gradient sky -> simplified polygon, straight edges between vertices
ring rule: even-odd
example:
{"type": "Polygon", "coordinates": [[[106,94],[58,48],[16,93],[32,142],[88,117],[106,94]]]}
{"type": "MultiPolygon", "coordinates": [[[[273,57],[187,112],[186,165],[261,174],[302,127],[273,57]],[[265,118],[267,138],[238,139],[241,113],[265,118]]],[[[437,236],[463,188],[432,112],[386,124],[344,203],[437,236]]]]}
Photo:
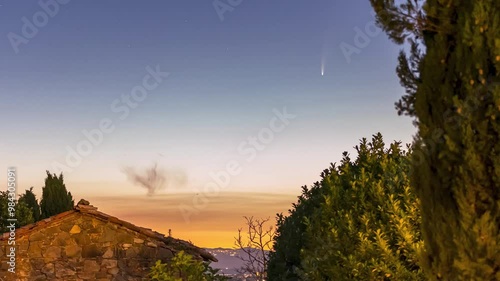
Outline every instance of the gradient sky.
{"type": "MultiPolygon", "coordinates": [[[[173,227],[173,234],[202,246],[231,246],[234,235],[243,222],[242,215],[273,216],[277,212],[285,212],[300,193],[300,186],[315,182],[329,163],[339,161],[343,151],[352,151],[360,139],[381,131],[387,143],[396,140],[410,142],[415,131],[410,119],[397,116],[393,103],[404,93],[395,74],[399,46],[395,45],[380,31],[347,60],[340,47],[343,43],[355,46],[356,28],[363,30],[374,21],[368,0],[266,1],[243,1],[220,18],[211,1],[72,1],[59,7],[27,42],[19,45],[17,55],[11,43],[12,34],[23,36],[23,17],[33,24],[33,17],[43,11],[38,1],[0,0],[0,115],[2,127],[0,141],[0,167],[17,166],[20,191],[32,186],[40,197],[46,170],[54,171],[54,161],[65,164],[68,147],[73,148],[86,139],[81,130],[98,129],[100,120],[107,118],[113,122],[114,132],[103,134],[103,141],[73,169],[63,171],[66,184],[76,199],[85,198],[101,210],[137,224],[164,232],[173,227]],[[144,189],[133,185],[122,171],[125,166],[143,169],[154,162],[170,173],[186,173],[187,184],[171,184],[154,197],[147,197],[144,189]],[[191,206],[193,196],[204,196],[203,187],[212,180],[209,173],[224,170],[229,161],[239,162],[241,172],[231,177],[229,185],[219,194],[210,193],[209,203],[188,222],[182,219],[178,207],[181,201],[191,206]],[[135,86],[141,85],[148,66],[171,74],[125,117],[110,108],[113,102],[130,93],[135,86]],[[248,162],[248,155],[239,153],[238,146],[267,127],[277,111],[286,108],[295,118],[248,162]],[[325,73],[320,75],[323,61],[325,73]]],[[[6,182],[5,173],[0,173],[0,181],[6,182]]]]}

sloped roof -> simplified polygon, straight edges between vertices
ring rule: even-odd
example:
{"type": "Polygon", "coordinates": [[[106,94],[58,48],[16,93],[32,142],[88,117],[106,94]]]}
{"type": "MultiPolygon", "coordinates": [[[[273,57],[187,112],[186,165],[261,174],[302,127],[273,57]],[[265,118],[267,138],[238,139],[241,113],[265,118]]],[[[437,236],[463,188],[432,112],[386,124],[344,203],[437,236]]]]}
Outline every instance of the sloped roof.
{"type": "MultiPolygon", "coordinates": [[[[82,199],[74,208],[73,210],[67,211],[39,221],[35,223],[16,229],[16,238],[20,238],[33,232],[50,225],[56,223],[62,219],[78,213],[99,219],[104,222],[108,222],[127,228],[127,229],[141,234],[164,243],[166,247],[175,252],[183,250],[190,254],[198,255],[206,261],[218,261],[214,256],[207,251],[194,245],[189,242],[171,237],[168,237],[158,232],[145,228],[137,226],[129,222],[124,221],[99,211],[86,200],[82,199]]],[[[0,241],[8,239],[10,233],[6,232],[0,237],[0,241]]]]}

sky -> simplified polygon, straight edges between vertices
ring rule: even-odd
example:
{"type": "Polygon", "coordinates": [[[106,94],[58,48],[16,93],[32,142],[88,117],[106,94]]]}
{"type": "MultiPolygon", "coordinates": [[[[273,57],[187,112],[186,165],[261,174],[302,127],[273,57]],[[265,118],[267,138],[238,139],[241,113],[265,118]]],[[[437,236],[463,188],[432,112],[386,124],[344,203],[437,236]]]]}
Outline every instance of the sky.
{"type": "MultiPolygon", "coordinates": [[[[362,139],[381,131],[387,143],[395,140],[409,143],[416,131],[409,118],[398,116],[393,104],[405,93],[395,74],[398,53],[401,48],[390,41],[376,26],[368,0],[267,1],[227,0],[205,1],[132,1],[128,0],[92,1],[45,0],[39,1],[0,0],[0,115],[2,127],[0,141],[0,168],[17,167],[19,193],[32,186],[40,198],[47,171],[64,174],[66,186],[78,202],[83,197],[105,212],[140,225],[166,233],[170,229],[181,238],[205,247],[232,246],[237,230],[244,222],[243,216],[274,217],[276,213],[287,211],[300,193],[300,187],[318,181],[321,171],[340,159],[343,150],[354,154],[353,147],[362,139]],[[155,162],[166,176],[165,186],[150,197],[144,188],[134,184],[124,172],[127,167],[141,173],[155,162]]],[[[6,173],[0,173],[0,181],[6,182],[6,173]]]]}

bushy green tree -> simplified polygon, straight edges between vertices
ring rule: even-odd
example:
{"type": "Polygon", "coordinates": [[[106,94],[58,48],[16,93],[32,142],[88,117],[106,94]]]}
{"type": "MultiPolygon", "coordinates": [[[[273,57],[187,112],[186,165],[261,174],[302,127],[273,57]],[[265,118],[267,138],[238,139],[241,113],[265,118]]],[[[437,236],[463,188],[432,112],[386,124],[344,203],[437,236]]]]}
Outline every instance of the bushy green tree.
{"type": "Polygon", "coordinates": [[[322,173],[320,182],[315,183],[311,189],[304,187],[302,194],[287,218],[278,214],[278,234],[275,239],[274,250],[271,254],[268,271],[270,280],[424,280],[417,258],[422,245],[420,234],[420,217],[417,198],[411,191],[409,183],[410,152],[402,150],[399,143],[394,143],[386,150],[381,134],[376,134],[370,143],[364,138],[356,148],[358,155],[356,160],[352,161],[346,151],[339,165],[333,165],[322,173]]]}
{"type": "Polygon", "coordinates": [[[424,280],[418,262],[418,254],[423,245],[420,235],[420,216],[416,196],[411,192],[408,175],[410,166],[409,152],[401,150],[400,143],[395,142],[386,150],[381,134],[376,134],[370,142],[363,138],[360,145],[355,147],[358,154],[356,160],[352,162],[346,153],[339,166],[333,165],[324,174],[321,184],[326,193],[319,207],[305,219],[307,227],[305,235],[306,241],[301,253],[302,265],[301,280],[424,280]]]}
{"type": "Polygon", "coordinates": [[[227,278],[218,274],[219,270],[211,268],[209,263],[197,260],[183,251],[179,251],[172,259],[169,263],[163,263],[158,260],[155,265],[151,268],[150,275],[152,281],[220,281],[227,280],[227,278]]]}
{"type": "Polygon", "coordinates": [[[422,257],[423,264],[429,278],[433,280],[500,280],[500,191],[500,84],[500,2],[496,0],[463,1],[417,0],[394,1],[390,0],[370,0],[381,26],[397,44],[409,39],[412,46],[410,58],[401,53],[398,74],[407,91],[400,104],[400,112],[416,117],[418,128],[414,155],[412,185],[421,200],[422,220],[422,232],[425,243],[425,252],[422,257]]]}
{"type": "Polygon", "coordinates": [[[33,223],[34,221],[31,209],[23,202],[17,200],[11,201],[9,199],[8,193],[4,191],[0,191],[0,233],[8,232],[10,230],[7,228],[10,224],[10,222],[6,220],[12,218],[9,211],[9,203],[15,202],[14,210],[15,208],[15,218],[17,219],[16,224],[16,228],[33,223]]]}
{"type": "Polygon", "coordinates": [[[33,218],[35,222],[40,220],[41,213],[40,211],[40,207],[36,198],[36,196],[33,192],[33,187],[29,188],[31,189],[25,191],[25,193],[20,196],[19,201],[20,202],[22,202],[28,206],[32,211],[33,218]]]}
{"type": "Polygon", "coordinates": [[[45,185],[42,191],[42,198],[40,203],[41,211],[41,217],[46,218],[73,209],[74,205],[74,201],[71,193],[67,191],[64,181],[62,173],[58,176],[47,171],[47,177],[45,180],[45,185]]]}
{"type": "MultiPolygon", "coordinates": [[[[310,188],[302,186],[302,193],[298,198],[298,202],[293,204],[293,208],[288,211],[288,216],[281,214],[277,214],[276,235],[275,233],[273,249],[269,254],[268,268],[267,272],[269,280],[296,280],[300,277],[296,273],[302,269],[300,253],[306,241],[305,233],[306,229],[304,218],[310,215],[314,210],[318,208],[323,201],[323,196],[326,188],[322,188],[322,183],[317,182],[310,188]]],[[[327,172],[326,169],[321,176],[323,179],[327,172]]]]}

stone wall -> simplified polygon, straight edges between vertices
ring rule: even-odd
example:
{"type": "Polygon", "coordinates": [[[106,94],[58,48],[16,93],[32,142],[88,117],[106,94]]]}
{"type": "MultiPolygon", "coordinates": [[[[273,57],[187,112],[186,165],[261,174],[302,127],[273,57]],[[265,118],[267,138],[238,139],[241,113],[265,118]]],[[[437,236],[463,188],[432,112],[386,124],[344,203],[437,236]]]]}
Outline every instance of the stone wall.
{"type": "Polygon", "coordinates": [[[7,272],[6,251],[10,247],[5,240],[0,241],[0,254],[2,263],[0,269],[0,280],[18,280],[22,281],[43,280],[58,280],[62,281],[83,280],[148,280],[147,275],[151,266],[159,259],[166,262],[173,256],[174,250],[170,248],[161,241],[146,236],[120,225],[84,214],[75,212],[57,220],[44,227],[40,227],[16,239],[17,252],[16,267],[16,274],[7,272]]]}

